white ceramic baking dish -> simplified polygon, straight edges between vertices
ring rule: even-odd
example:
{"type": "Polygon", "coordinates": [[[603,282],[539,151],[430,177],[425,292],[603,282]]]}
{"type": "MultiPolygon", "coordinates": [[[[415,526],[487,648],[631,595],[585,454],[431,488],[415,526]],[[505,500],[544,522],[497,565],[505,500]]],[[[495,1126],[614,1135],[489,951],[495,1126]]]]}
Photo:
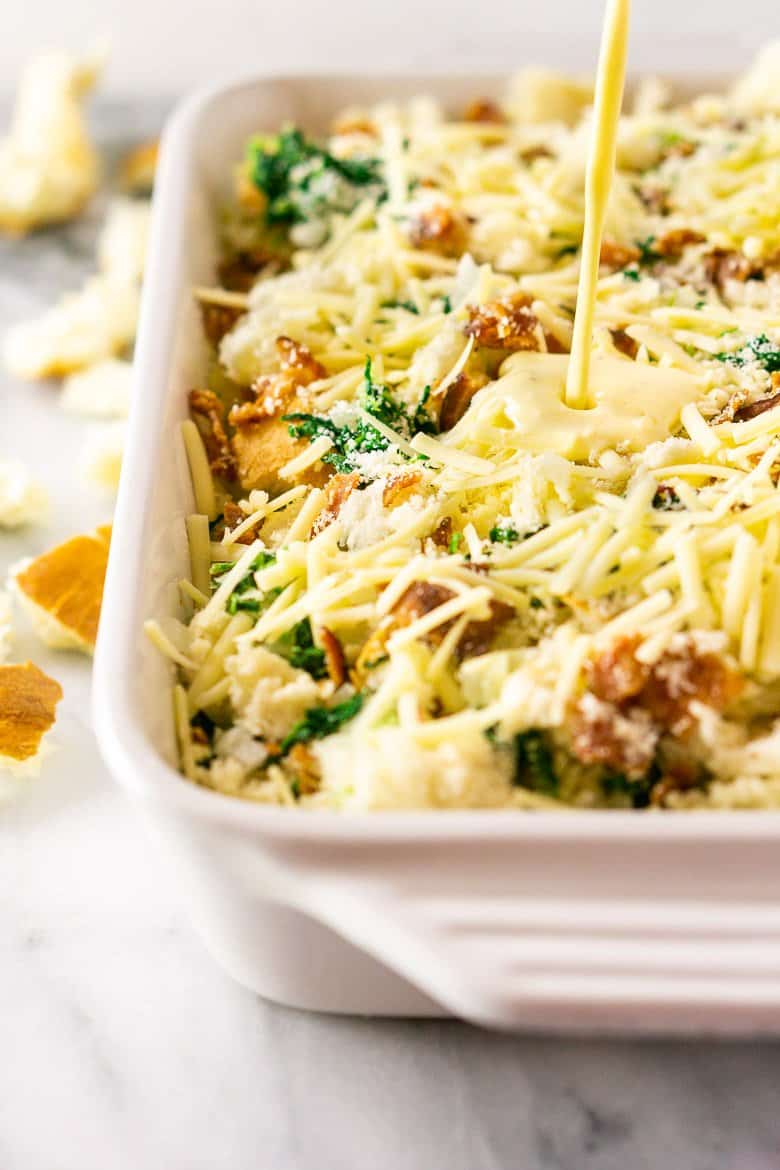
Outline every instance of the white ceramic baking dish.
{"type": "Polygon", "coordinates": [[[184,517],[194,506],[178,426],[186,411],[186,392],[202,375],[204,348],[190,287],[214,279],[215,215],[247,134],[292,120],[317,129],[343,104],[426,91],[458,105],[474,93],[500,92],[500,78],[350,78],[261,80],[207,92],[184,103],[165,133],[135,369],[135,396],[118,504],[95,671],[95,716],[101,748],[116,779],[139,801],[177,859],[193,920],[213,953],[239,981],[271,999],[316,1010],[389,1014],[453,1014],[497,1026],[566,1030],[780,1032],[780,818],[770,814],[438,812],[339,815],[256,806],[197,788],[176,772],[168,665],[142,635],[143,619],[177,611],[175,581],[188,571],[184,517]]]}

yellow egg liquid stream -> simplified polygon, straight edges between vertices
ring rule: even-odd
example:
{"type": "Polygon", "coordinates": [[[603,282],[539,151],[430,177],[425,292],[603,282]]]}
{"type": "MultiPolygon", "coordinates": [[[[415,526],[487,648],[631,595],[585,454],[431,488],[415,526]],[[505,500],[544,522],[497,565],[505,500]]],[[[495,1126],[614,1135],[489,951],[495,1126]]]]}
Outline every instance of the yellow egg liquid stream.
{"type": "Polygon", "coordinates": [[[589,405],[589,380],[593,322],[598,278],[601,243],[608,199],[615,167],[617,131],[623,96],[628,46],[630,0],[608,0],[602,36],[595,91],[593,129],[587,165],[585,188],[585,216],[579,281],[571,353],[566,376],[565,401],[569,407],[583,408],[589,405]]]}

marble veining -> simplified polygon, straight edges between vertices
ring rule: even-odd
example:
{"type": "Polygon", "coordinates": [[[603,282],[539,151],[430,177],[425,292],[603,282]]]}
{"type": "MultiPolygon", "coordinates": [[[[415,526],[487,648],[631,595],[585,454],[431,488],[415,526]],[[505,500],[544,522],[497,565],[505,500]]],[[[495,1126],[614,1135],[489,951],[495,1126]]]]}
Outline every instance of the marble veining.
{"type": "MultiPolygon", "coordinates": [[[[90,728],[88,663],[77,657],[45,652],[23,631],[15,654],[33,657],[65,685],[55,754],[39,780],[0,785],[0,1170],[667,1170],[779,1170],[780,1124],[777,1107],[779,1044],[573,1040],[492,1035],[456,1022],[377,1021],[309,1016],[266,1004],[229,981],[193,936],[168,863],[149,842],[135,809],[113,788],[97,755],[90,728]]],[[[0,537],[0,568],[110,514],[111,500],[80,482],[77,459],[89,425],[57,411],[52,387],[22,387],[4,379],[0,387],[0,455],[23,449],[53,495],[54,508],[47,528],[0,537]]],[[[53,291],[69,287],[89,267],[98,207],[76,226],[0,246],[0,320],[4,325],[46,304],[53,291]]],[[[98,130],[115,155],[119,143],[156,126],[163,106],[115,103],[98,111],[98,130]]]]}

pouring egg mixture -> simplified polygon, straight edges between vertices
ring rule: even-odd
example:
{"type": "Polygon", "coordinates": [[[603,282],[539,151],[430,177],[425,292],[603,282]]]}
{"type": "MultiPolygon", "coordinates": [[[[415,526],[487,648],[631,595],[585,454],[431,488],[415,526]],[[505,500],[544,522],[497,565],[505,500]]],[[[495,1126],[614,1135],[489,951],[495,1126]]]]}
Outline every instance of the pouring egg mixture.
{"type": "Polygon", "coordinates": [[[482,98],[452,117],[429,99],[345,111],[321,140],[292,125],[251,140],[236,170],[236,196],[224,213],[218,286],[195,290],[212,350],[207,380],[192,389],[185,435],[197,511],[187,522],[193,574],[181,584],[188,620],[146,623],[150,636],[177,665],[174,702],[183,771],[197,783],[257,801],[341,809],[440,807],[597,808],[778,807],[780,793],[780,47],[771,45],[729,93],[676,103],[657,79],[639,84],[618,122],[622,87],[617,3],[605,35],[595,103],[591,86],[537,70],[519,75],[499,102],[482,98]],[[609,175],[600,206],[593,190],[599,156],[609,175]],[[578,323],[587,295],[593,321],[578,323]]]}

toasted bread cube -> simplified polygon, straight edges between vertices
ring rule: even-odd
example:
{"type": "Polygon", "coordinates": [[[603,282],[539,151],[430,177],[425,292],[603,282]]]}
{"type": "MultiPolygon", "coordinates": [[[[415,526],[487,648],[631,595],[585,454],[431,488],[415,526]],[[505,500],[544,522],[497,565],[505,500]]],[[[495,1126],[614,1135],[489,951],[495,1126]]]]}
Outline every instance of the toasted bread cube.
{"type": "MultiPolygon", "coordinates": [[[[295,438],[289,434],[289,424],[279,414],[246,422],[236,427],[232,442],[241,485],[244,490],[260,489],[275,495],[299,483],[320,486],[329,479],[330,469],[318,462],[311,465],[292,477],[283,477],[279,473],[289,462],[303,453],[309,445],[308,440],[295,438]]],[[[306,405],[295,399],[285,410],[285,414],[306,410],[306,405]]]]}
{"type": "Polygon", "coordinates": [[[13,579],[17,597],[30,617],[36,631],[43,641],[56,648],[75,649],[91,655],[96,641],[110,541],[110,526],[101,526],[92,533],[74,537],[18,568],[13,579]]]}

